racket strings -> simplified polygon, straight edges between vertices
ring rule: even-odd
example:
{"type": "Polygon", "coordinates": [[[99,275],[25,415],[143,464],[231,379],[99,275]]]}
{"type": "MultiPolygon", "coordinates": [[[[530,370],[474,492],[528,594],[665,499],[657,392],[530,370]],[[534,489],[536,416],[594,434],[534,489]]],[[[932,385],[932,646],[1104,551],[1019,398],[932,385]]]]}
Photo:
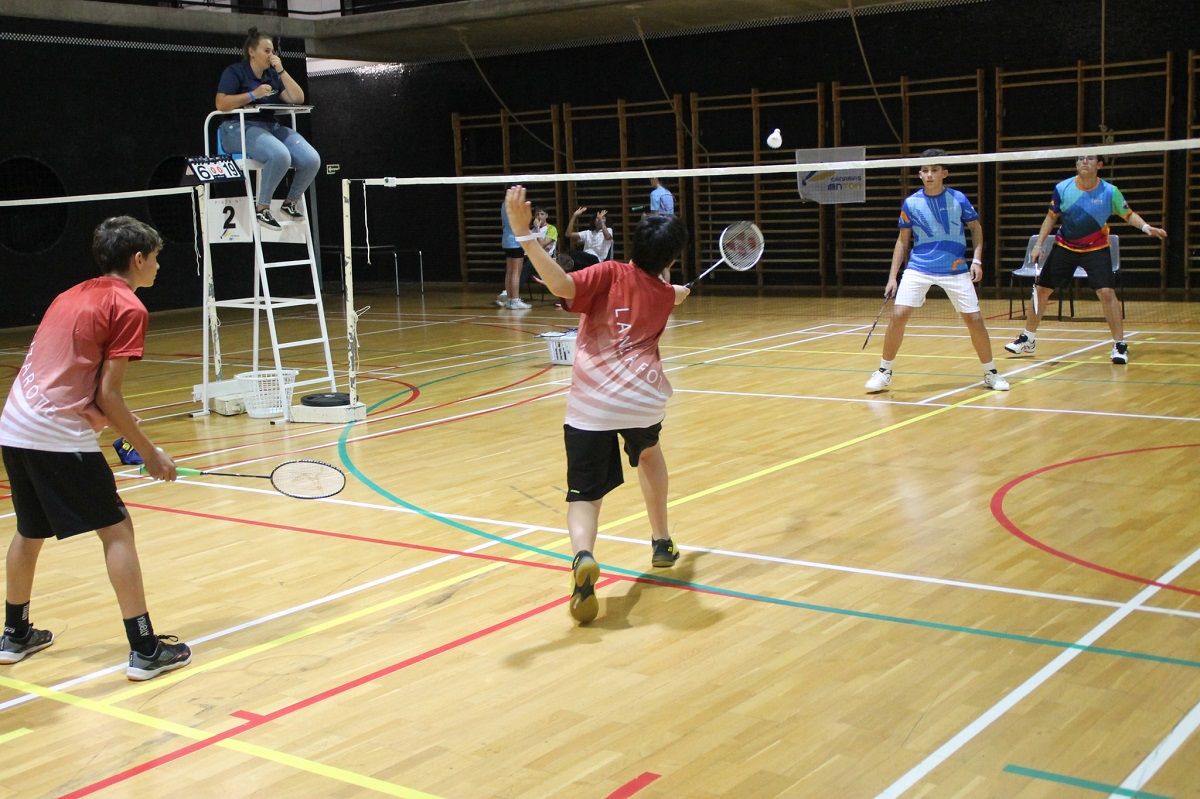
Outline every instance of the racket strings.
{"type": "Polygon", "coordinates": [[[271,473],[271,481],[276,490],[284,494],[295,498],[310,499],[329,497],[338,493],[344,488],[346,481],[344,473],[332,465],[317,461],[298,460],[281,464],[271,473]]]}
{"type": "Polygon", "coordinates": [[[747,271],[758,263],[764,250],[764,238],[758,227],[751,222],[737,222],[729,227],[723,234],[720,241],[720,249],[722,257],[729,266],[738,271],[747,271]]]}

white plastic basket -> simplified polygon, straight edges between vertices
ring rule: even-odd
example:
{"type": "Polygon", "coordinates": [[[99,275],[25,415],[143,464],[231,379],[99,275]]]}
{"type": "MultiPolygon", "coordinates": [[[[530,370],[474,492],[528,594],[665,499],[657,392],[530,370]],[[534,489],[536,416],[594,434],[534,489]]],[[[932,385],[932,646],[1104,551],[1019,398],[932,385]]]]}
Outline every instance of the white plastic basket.
{"type": "Polygon", "coordinates": [[[552,364],[573,365],[576,347],[576,332],[570,332],[561,334],[542,334],[546,339],[552,364]]]}
{"type": "Polygon", "coordinates": [[[236,374],[236,378],[242,385],[242,394],[246,412],[251,418],[270,418],[284,415],[284,404],[290,405],[294,384],[299,370],[262,370],[236,374]],[[283,395],[280,391],[280,377],[283,381],[283,395]]]}

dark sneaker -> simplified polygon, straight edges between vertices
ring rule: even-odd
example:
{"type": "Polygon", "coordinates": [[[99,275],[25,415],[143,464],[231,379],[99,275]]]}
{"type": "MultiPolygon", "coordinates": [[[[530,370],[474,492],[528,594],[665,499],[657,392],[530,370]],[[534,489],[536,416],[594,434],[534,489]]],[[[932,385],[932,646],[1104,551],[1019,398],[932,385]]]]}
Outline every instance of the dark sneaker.
{"type": "Polygon", "coordinates": [[[660,568],[668,568],[674,565],[680,555],[671,538],[665,539],[652,539],[652,566],[660,568]]]}
{"type": "Polygon", "coordinates": [[[53,643],[54,637],[51,631],[31,628],[24,638],[16,638],[8,634],[3,635],[0,639],[0,664],[10,664],[18,662],[30,655],[48,647],[53,643]]]}
{"type": "Polygon", "coordinates": [[[305,216],[299,209],[297,203],[293,202],[284,202],[281,207],[281,211],[290,221],[299,222],[305,220],[305,216]]]}
{"type": "Polygon", "coordinates": [[[1022,332],[1010,343],[1005,345],[1005,350],[1013,354],[1034,354],[1036,349],[1036,340],[1030,338],[1026,333],[1022,332]]]}
{"type": "Polygon", "coordinates": [[[139,465],[144,463],[143,458],[137,450],[123,438],[117,438],[112,444],[121,463],[125,465],[139,465]]]}
{"type": "Polygon", "coordinates": [[[185,643],[178,643],[178,637],[171,635],[158,635],[159,643],[153,656],[145,656],[131,650],[127,670],[127,679],[134,681],[142,681],[151,679],[160,674],[184,667],[190,663],[191,650],[185,643]]]}
{"type": "Polygon", "coordinates": [[[260,226],[276,231],[281,231],[283,226],[274,218],[269,208],[265,208],[256,211],[256,218],[260,226]]]}
{"type": "Polygon", "coordinates": [[[572,564],[571,581],[572,593],[569,605],[570,615],[583,625],[595,619],[598,614],[598,600],[595,594],[594,587],[600,573],[599,566],[589,551],[581,551],[575,557],[572,564]]]}
{"type": "Polygon", "coordinates": [[[1129,359],[1128,346],[1124,341],[1115,343],[1110,355],[1112,363],[1117,364],[1127,364],[1129,359]]]}

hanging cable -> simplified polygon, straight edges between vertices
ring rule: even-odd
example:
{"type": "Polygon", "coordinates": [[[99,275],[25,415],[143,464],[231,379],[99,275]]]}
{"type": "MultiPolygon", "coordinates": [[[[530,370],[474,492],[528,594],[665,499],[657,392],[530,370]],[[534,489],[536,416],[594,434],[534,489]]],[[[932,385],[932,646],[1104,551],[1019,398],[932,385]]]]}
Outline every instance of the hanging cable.
{"type": "MultiPolygon", "coordinates": [[[[640,24],[640,19],[635,17],[633,21],[645,53],[653,73],[666,101],[673,104],[673,99],[667,90],[648,47],[644,32],[640,24]]],[[[680,122],[685,131],[701,151],[707,155],[708,151],[680,115],[680,122]]]]}
{"type": "Polygon", "coordinates": [[[566,153],[559,150],[539,137],[519,119],[498,94],[484,73],[461,29],[458,33],[459,39],[484,83],[498,103],[508,114],[529,136],[542,145],[553,152],[566,157],[566,153]]]}
{"type": "Polygon", "coordinates": [[[868,78],[875,97],[886,122],[899,144],[903,145],[903,140],[890,119],[876,85],[870,67],[857,24],[855,11],[853,5],[853,0],[847,0],[847,7],[857,43],[868,78]]]}

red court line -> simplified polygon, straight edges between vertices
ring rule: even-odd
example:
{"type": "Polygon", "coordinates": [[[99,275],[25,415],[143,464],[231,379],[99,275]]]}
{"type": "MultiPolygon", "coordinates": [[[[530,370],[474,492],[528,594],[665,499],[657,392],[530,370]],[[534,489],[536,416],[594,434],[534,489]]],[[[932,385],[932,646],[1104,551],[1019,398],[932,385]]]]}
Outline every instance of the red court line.
{"type": "Polygon", "coordinates": [[[1152,579],[1107,567],[1055,548],[1023,531],[1003,510],[1004,501],[1009,492],[1018,485],[1039,475],[1061,468],[1104,458],[1165,450],[1200,447],[1200,444],[1178,444],[1105,453],[1083,457],[1045,466],[1014,478],[997,490],[991,499],[991,509],[994,516],[1010,533],[1029,544],[1061,559],[1114,577],[1185,594],[1200,596],[1200,590],[1158,582],[1152,579]]]}
{"type": "Polygon", "coordinates": [[[661,775],[653,772],[645,772],[618,788],[606,797],[606,799],[626,799],[632,796],[653,782],[661,777],[661,775]]]}
{"type": "MultiPolygon", "coordinates": [[[[515,387],[538,377],[544,374],[554,366],[548,365],[538,371],[521,379],[506,385],[497,387],[483,392],[421,409],[414,409],[411,413],[437,409],[445,406],[486,396],[515,387]]],[[[408,403],[402,402],[396,405],[377,411],[377,413],[385,413],[408,403]]],[[[413,390],[420,392],[414,385],[413,390]]]]}
{"type": "MultiPolygon", "coordinates": [[[[59,799],[74,799],[85,796],[127,780],[162,765],[176,761],[192,753],[212,746],[222,741],[351,690],[509,627],[566,603],[570,597],[563,596],[504,620],[388,666],[336,686],[264,715],[250,714],[245,711],[236,711],[234,715],[244,714],[255,717],[242,724],[135,766],[64,795],[59,799]]],[[[600,580],[596,585],[597,589],[613,581],[600,580]]]]}
{"type": "Polygon", "coordinates": [[[138,503],[126,502],[127,507],[163,512],[227,522],[302,533],[306,534],[441,554],[545,569],[565,572],[570,570],[569,565],[522,560],[478,552],[471,552],[421,544],[304,527],[190,510],[138,503]]]}

